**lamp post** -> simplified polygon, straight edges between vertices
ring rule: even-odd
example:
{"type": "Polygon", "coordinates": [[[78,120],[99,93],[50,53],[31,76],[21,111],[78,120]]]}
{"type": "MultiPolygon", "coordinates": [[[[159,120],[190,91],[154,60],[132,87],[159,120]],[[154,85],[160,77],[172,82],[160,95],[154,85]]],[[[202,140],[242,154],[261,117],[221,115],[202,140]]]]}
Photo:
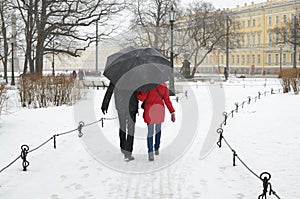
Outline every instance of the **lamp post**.
{"type": "Polygon", "coordinates": [[[283,46],[281,43],[280,48],[280,71],[282,71],[282,54],[283,46]]]}
{"type": "Polygon", "coordinates": [[[96,59],[95,62],[96,60],[95,66],[96,64],[95,68],[97,74],[98,72],[98,52],[99,54],[98,49],[98,36],[99,38],[98,31],[98,19],[96,22],[96,59]]]}
{"type": "Polygon", "coordinates": [[[57,40],[53,40],[52,47],[52,75],[55,76],[55,52],[58,57],[59,53],[59,50],[61,42],[59,39],[55,39],[57,40]]]}
{"type": "Polygon", "coordinates": [[[15,38],[11,38],[10,43],[11,43],[11,47],[12,57],[11,64],[12,70],[11,68],[12,73],[11,80],[11,85],[15,85],[14,69],[14,48],[15,38]]]}
{"type": "Polygon", "coordinates": [[[227,14],[226,19],[226,67],[224,73],[225,71],[225,77],[226,81],[227,81],[229,73],[229,24],[230,26],[229,21],[229,17],[227,14]]]}
{"type": "MultiPolygon", "coordinates": [[[[5,83],[7,84],[8,83],[7,72],[7,65],[3,65],[4,69],[4,75],[5,83]]],[[[3,0],[0,0],[0,12],[3,12],[3,0]]],[[[4,54],[5,50],[4,44],[5,46],[4,42],[5,43],[3,40],[3,52],[4,54]]]]}
{"type": "Polygon", "coordinates": [[[33,74],[34,72],[34,61],[35,55],[34,56],[35,52],[34,48],[35,50],[35,46],[32,42],[31,50],[32,52],[31,51],[32,57],[30,59],[30,73],[33,74]]]}
{"type": "Polygon", "coordinates": [[[170,10],[169,12],[169,16],[171,31],[171,51],[170,55],[171,67],[171,71],[169,83],[169,92],[170,96],[175,96],[174,78],[174,64],[173,47],[173,28],[175,20],[175,11],[173,5],[172,5],[170,10]]]}
{"type": "Polygon", "coordinates": [[[221,50],[219,46],[217,49],[217,60],[218,72],[220,72],[220,50],[221,50]]]}
{"type": "Polygon", "coordinates": [[[54,52],[54,39],[53,41],[53,47],[52,60],[52,76],[55,76],[55,67],[54,69],[55,65],[54,52]]]}
{"type": "Polygon", "coordinates": [[[295,14],[294,19],[294,43],[293,58],[293,67],[294,69],[298,68],[296,66],[296,60],[297,44],[297,19],[295,14]]]}

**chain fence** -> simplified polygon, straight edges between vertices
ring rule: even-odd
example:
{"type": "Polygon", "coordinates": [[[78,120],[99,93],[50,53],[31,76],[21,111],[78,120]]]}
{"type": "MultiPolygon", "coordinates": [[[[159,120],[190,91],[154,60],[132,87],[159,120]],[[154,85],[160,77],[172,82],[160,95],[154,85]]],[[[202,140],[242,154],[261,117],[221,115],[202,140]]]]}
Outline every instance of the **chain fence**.
{"type": "Polygon", "coordinates": [[[85,122],[80,121],[77,128],[75,129],[60,133],[56,134],[55,134],[41,144],[36,147],[32,149],[29,149],[29,146],[24,144],[24,145],[21,146],[21,154],[17,157],[11,162],[6,166],[1,169],[0,172],[1,173],[7,169],[14,164],[17,160],[22,159],[22,161],[23,171],[27,171],[27,167],[28,167],[30,163],[29,162],[27,159],[27,155],[39,149],[48,143],[53,140],[53,145],[55,150],[56,148],[56,141],[58,136],[62,136],[65,135],[78,131],[78,136],[79,138],[83,136],[82,128],[101,122],[102,127],[104,127],[104,121],[106,120],[110,120],[117,119],[117,117],[115,118],[102,118],[96,121],[86,124],[83,123],[85,122]]]}
{"type": "Polygon", "coordinates": [[[281,92],[281,88],[276,91],[272,88],[270,89],[272,90],[263,92],[264,93],[258,92],[258,96],[252,97],[248,96],[247,100],[244,101],[240,103],[236,102],[235,104],[235,108],[228,112],[223,112],[224,120],[220,125],[216,132],[219,134],[219,138],[217,142],[218,147],[221,148],[222,146],[222,140],[226,144],[233,154],[233,166],[236,166],[236,160],[239,160],[244,167],[252,174],[257,178],[262,181],[263,185],[263,193],[258,196],[258,199],[267,199],[267,194],[271,195],[273,194],[277,199],[281,199],[273,189],[271,183],[270,184],[271,174],[268,172],[264,172],[260,174],[260,175],[253,171],[239,156],[237,152],[228,141],[224,136],[224,131],[223,126],[226,126],[228,123],[228,118],[233,118],[236,112],[237,114],[239,110],[239,108],[244,108],[246,104],[249,105],[253,103],[262,98],[262,96],[267,96],[267,94],[276,94],[281,92]]]}

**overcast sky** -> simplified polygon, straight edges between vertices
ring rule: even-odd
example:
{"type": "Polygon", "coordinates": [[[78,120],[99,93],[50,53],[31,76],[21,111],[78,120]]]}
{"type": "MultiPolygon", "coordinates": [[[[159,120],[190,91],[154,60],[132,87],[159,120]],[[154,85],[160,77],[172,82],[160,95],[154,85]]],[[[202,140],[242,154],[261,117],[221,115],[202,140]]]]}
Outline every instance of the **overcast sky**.
{"type": "MultiPolygon", "coordinates": [[[[202,0],[204,1],[211,2],[214,6],[214,7],[218,9],[219,8],[233,8],[237,6],[238,5],[243,6],[246,2],[249,6],[251,3],[251,2],[258,3],[265,2],[268,0],[202,0]]],[[[196,0],[181,0],[182,5],[187,5],[187,4],[192,2],[196,0]]]]}

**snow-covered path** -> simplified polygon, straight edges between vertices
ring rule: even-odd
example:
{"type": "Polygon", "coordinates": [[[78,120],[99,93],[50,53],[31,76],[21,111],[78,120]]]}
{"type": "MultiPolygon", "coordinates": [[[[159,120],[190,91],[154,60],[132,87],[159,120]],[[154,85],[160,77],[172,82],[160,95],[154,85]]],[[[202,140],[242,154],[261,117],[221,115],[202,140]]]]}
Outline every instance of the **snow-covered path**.
{"type": "MultiPolygon", "coordinates": [[[[177,115],[177,120],[175,124],[170,123],[168,114],[163,129],[161,154],[155,157],[155,161],[150,163],[147,159],[145,135],[146,131],[141,116],[139,116],[134,151],[136,160],[125,163],[118,147],[117,120],[105,120],[103,129],[100,123],[83,128],[83,137],[78,139],[77,132],[59,137],[57,137],[57,149],[53,149],[52,142],[28,155],[29,164],[28,171],[22,172],[21,159],[0,174],[0,198],[17,199],[21,197],[31,199],[49,198],[53,199],[78,198],[82,199],[89,198],[199,198],[211,199],[222,198],[248,199],[258,197],[262,192],[262,182],[254,176],[237,161],[237,167],[232,167],[232,151],[223,143],[222,148],[218,148],[216,144],[212,145],[207,156],[201,157],[200,152],[203,148],[204,142],[211,142],[207,138],[214,120],[214,102],[211,91],[217,88],[222,89],[225,95],[225,110],[229,111],[235,108],[234,103],[247,100],[247,96],[257,96],[258,92],[270,91],[271,88],[277,89],[281,87],[276,79],[260,80],[231,80],[220,88],[220,84],[194,83],[188,85],[182,83],[188,91],[188,99],[180,93],[180,104],[173,100],[177,115]],[[176,152],[176,137],[182,136],[178,133],[186,133],[189,139],[183,140],[186,144],[182,153],[176,152]],[[185,132],[178,132],[190,127],[182,128],[183,116],[189,120],[183,120],[198,129],[195,133],[185,132]],[[111,150],[106,149],[104,140],[96,140],[102,132],[102,138],[111,144],[111,150]],[[188,109],[190,113],[182,112],[183,108],[188,109]],[[134,173],[134,168],[140,172],[134,173]],[[92,138],[95,142],[88,142],[92,138]],[[167,164],[169,160],[173,164],[167,164]],[[198,117],[194,117],[195,112],[198,117]]],[[[296,152],[300,150],[299,120],[300,116],[299,107],[300,103],[299,96],[279,93],[273,95],[269,94],[239,110],[233,118],[228,118],[228,124],[224,128],[224,136],[234,148],[240,157],[258,174],[267,171],[271,173],[272,177],[270,181],[277,194],[283,198],[300,198],[300,193],[296,190],[300,185],[300,159],[296,152]]],[[[82,111],[80,105],[72,107],[60,107],[32,110],[18,108],[16,113],[1,115],[0,140],[0,169],[6,165],[21,153],[20,146],[27,143],[30,148],[34,148],[55,134],[63,132],[76,128],[80,120],[89,123],[94,118],[99,119],[104,116],[100,113],[100,105],[104,90],[94,90],[92,94],[80,103],[94,103],[89,108],[93,109],[93,114],[88,111],[82,111]]],[[[114,118],[113,102],[108,113],[105,117],[114,118]]]]}

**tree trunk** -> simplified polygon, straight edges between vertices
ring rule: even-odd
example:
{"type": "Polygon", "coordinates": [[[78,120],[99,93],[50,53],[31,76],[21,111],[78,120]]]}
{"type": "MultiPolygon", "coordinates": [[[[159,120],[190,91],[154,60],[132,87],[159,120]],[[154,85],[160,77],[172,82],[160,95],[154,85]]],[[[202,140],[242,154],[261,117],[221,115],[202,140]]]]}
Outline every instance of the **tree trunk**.
{"type": "Polygon", "coordinates": [[[42,39],[39,39],[36,47],[36,58],[35,63],[36,69],[35,71],[36,73],[41,75],[43,71],[43,51],[44,53],[43,41],[39,41],[42,39]]]}
{"type": "Polygon", "coordinates": [[[25,53],[25,57],[23,70],[23,74],[26,74],[27,72],[28,66],[27,68],[28,62],[28,55],[29,57],[28,52],[28,46],[25,53]]]}
{"type": "Polygon", "coordinates": [[[36,65],[35,63],[36,69],[36,73],[40,75],[42,75],[43,69],[43,63],[44,47],[45,37],[46,39],[45,30],[45,25],[47,21],[46,11],[47,5],[47,0],[42,0],[42,8],[40,13],[36,13],[37,15],[37,22],[36,20],[37,26],[37,37],[36,56],[36,65]]]}
{"type": "Polygon", "coordinates": [[[8,83],[7,73],[8,57],[8,51],[7,34],[7,30],[5,22],[3,6],[3,2],[0,2],[0,6],[1,22],[1,28],[3,40],[3,59],[2,61],[4,69],[4,78],[6,83],[8,83]]]}
{"type": "Polygon", "coordinates": [[[197,69],[199,66],[204,60],[207,56],[212,50],[213,49],[211,46],[211,49],[205,52],[205,53],[201,60],[197,63],[196,59],[197,61],[198,51],[196,52],[195,57],[195,63],[191,76],[193,78],[195,74],[197,69]]]}

